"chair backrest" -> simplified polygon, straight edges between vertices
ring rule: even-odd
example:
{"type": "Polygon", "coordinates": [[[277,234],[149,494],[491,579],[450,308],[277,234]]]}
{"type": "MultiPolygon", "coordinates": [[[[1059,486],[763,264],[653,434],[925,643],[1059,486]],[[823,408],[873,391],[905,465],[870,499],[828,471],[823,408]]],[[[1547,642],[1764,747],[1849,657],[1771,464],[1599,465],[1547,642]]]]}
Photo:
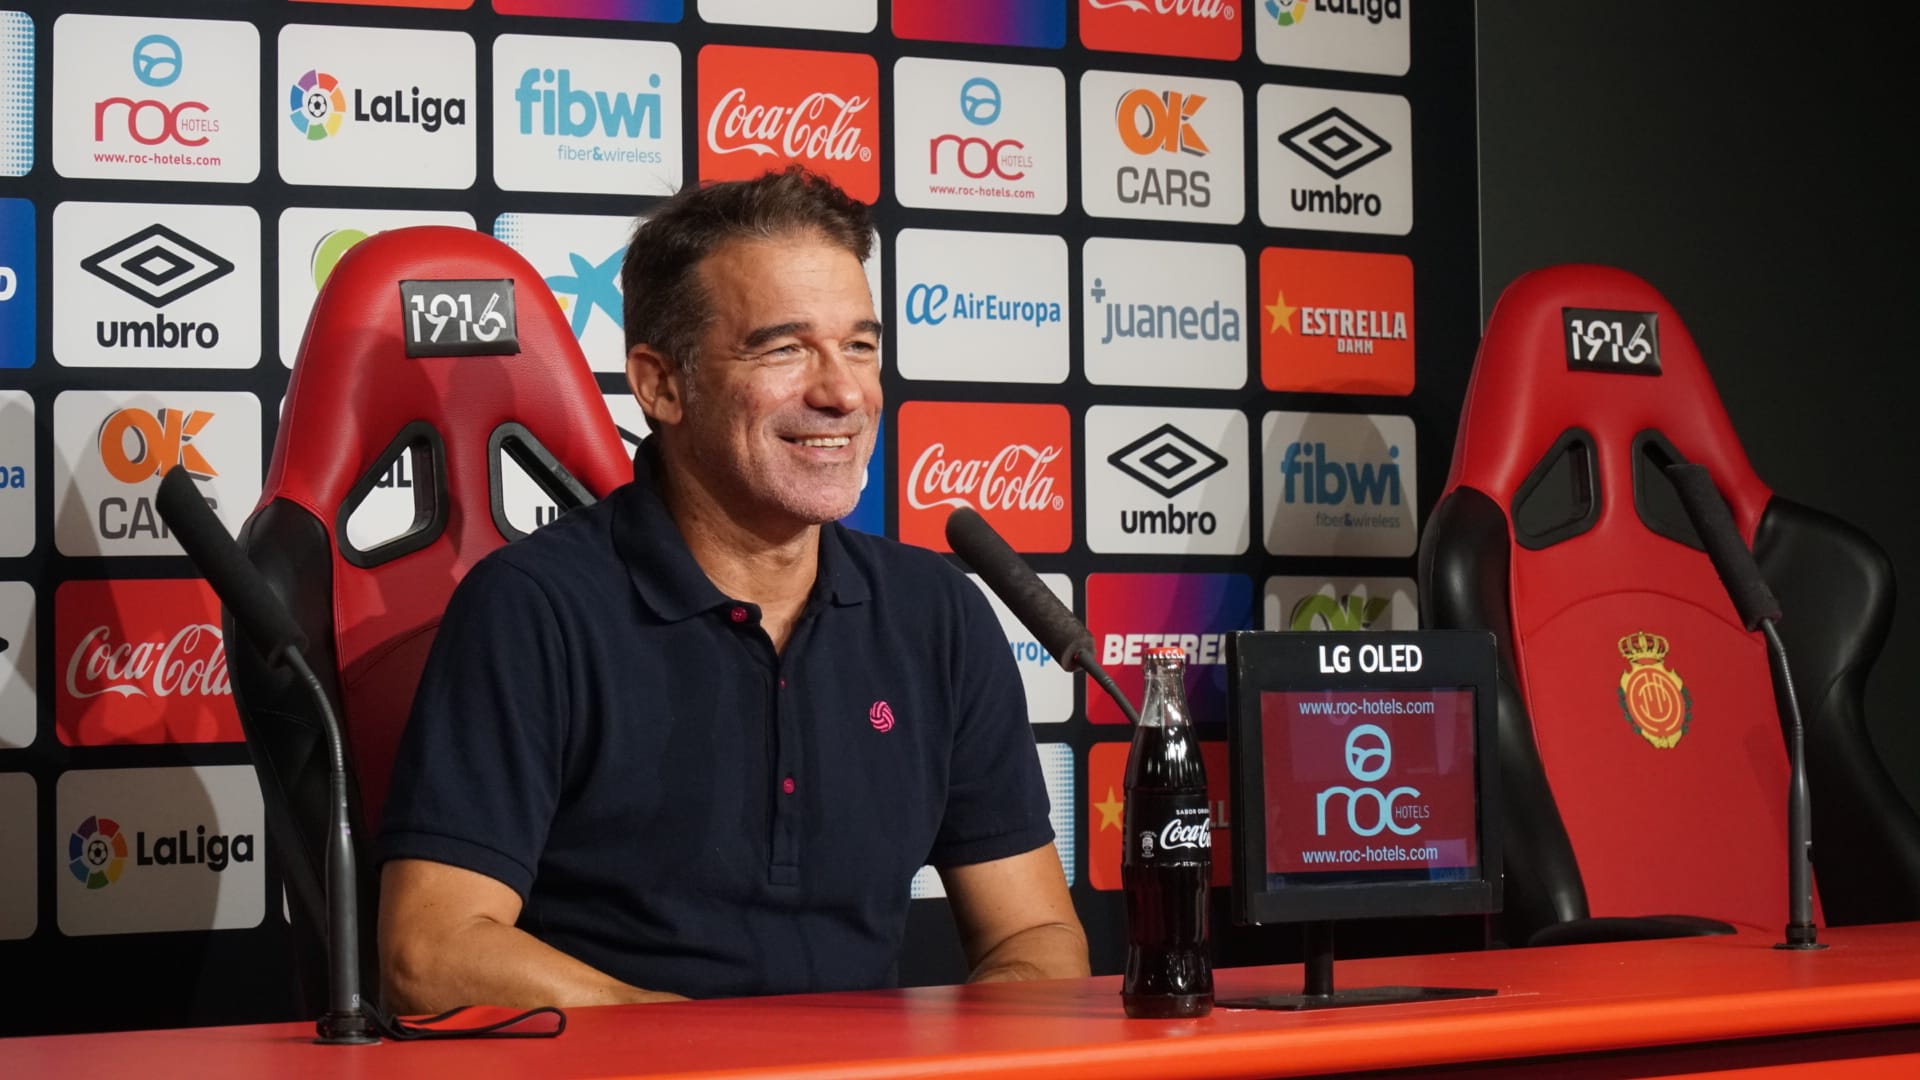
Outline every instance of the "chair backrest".
{"type": "MultiPolygon", "coordinates": [[[[510,459],[564,511],[596,500],[631,478],[631,461],[560,307],[536,271],[512,249],[483,233],[422,225],[373,235],[342,257],[317,298],[291,379],[260,502],[241,532],[241,544],[289,606],[311,642],[310,658],[342,720],[352,767],[354,826],[362,858],[362,929],[371,959],[375,882],[365,851],[379,820],[397,742],[441,615],[456,583],[482,556],[521,534],[505,513],[510,459]],[[348,522],[371,499],[392,497],[382,478],[410,465],[413,499],[399,508],[399,536],[369,538],[348,522]]],[[[282,859],[310,1004],[323,986],[323,950],[327,756],[318,713],[286,673],[268,669],[229,618],[228,639],[237,699],[282,859]]]]}

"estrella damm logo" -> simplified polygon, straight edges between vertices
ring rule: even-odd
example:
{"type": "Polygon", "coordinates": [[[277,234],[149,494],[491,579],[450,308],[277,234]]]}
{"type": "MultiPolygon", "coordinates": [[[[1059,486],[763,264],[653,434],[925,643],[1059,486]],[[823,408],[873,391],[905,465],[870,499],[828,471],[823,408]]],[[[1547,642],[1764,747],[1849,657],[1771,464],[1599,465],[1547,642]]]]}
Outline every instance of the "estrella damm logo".
{"type": "Polygon", "coordinates": [[[69,837],[69,867],[74,876],[90,890],[102,889],[120,879],[128,853],[126,840],[117,823],[109,818],[88,816],[69,837]]]}
{"type": "Polygon", "coordinates": [[[1668,668],[1663,661],[1670,649],[1669,641],[1660,635],[1639,631],[1618,639],[1619,651],[1628,661],[1628,669],[1621,675],[1618,694],[1622,710],[1636,732],[1658,749],[1673,748],[1691,725],[1691,696],[1679,674],[1668,668]]]}

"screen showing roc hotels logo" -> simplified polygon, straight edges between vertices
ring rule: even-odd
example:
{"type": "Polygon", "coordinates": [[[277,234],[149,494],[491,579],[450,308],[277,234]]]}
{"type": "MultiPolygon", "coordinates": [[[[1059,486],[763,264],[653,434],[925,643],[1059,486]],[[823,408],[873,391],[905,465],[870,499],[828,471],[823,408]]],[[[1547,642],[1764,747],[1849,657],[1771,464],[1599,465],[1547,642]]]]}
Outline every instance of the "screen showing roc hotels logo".
{"type": "Polygon", "coordinates": [[[22,176],[32,169],[35,158],[33,123],[34,110],[33,75],[35,68],[34,30],[31,18],[21,11],[0,12],[0,176],[22,176]]]}
{"type": "Polygon", "coordinates": [[[37,652],[36,599],[32,585],[18,581],[0,581],[0,748],[19,748],[31,745],[35,739],[37,726],[36,657],[37,652]]]}
{"type": "Polygon", "coordinates": [[[243,739],[234,705],[223,640],[221,605],[209,586],[199,579],[150,580],[69,580],[56,588],[53,635],[56,733],[69,746],[174,743],[237,742],[243,739]]]}
{"type": "Polygon", "coordinates": [[[66,14],[54,21],[54,41],[52,137],[56,172],[65,177],[246,183],[259,176],[259,35],[252,23],[66,14]]]}
{"type": "Polygon", "coordinates": [[[0,198],[0,369],[29,367],[35,362],[37,346],[37,227],[34,205],[26,199],[0,198]]]}
{"type": "Polygon", "coordinates": [[[962,4],[946,0],[892,0],[892,25],[895,36],[905,39],[943,41],[998,45],[1013,45],[1057,49],[1066,42],[1066,0],[968,0],[962,4]]]}
{"type": "Polygon", "coordinates": [[[1246,0],[1255,24],[1254,38],[1258,59],[1268,64],[1390,75],[1406,75],[1410,64],[1407,0],[1246,0]]]}
{"type": "Polygon", "coordinates": [[[944,533],[946,519],[956,507],[970,506],[983,516],[1015,551],[1053,553],[1066,551],[1073,538],[1072,438],[1070,413],[1063,406],[1048,404],[999,404],[913,401],[903,404],[898,411],[897,470],[900,477],[899,540],[938,551],[950,551],[944,533]]]}
{"type": "MultiPolygon", "coordinates": [[[[1145,650],[1157,646],[1181,647],[1187,658],[1186,691],[1196,722],[1208,725],[1225,723],[1226,639],[1228,632],[1252,628],[1253,598],[1251,578],[1236,574],[1095,574],[1087,577],[1087,622],[1100,656],[1100,662],[1129,700],[1138,706],[1143,694],[1145,650]]],[[[1125,724],[1118,706],[1104,693],[1087,694],[1087,719],[1094,724],[1125,724]]]]}
{"type": "MultiPolygon", "coordinates": [[[[1074,676],[1060,667],[1046,649],[978,576],[969,574],[969,580],[980,588],[1003,628],[1023,682],[1030,723],[1057,723],[1069,720],[1074,712],[1074,676]]],[[[1037,576],[1068,611],[1074,610],[1071,579],[1065,574],[1044,573],[1037,576]]]]}
{"type": "Polygon", "coordinates": [[[1082,206],[1092,216],[1236,224],[1244,218],[1243,109],[1240,87],[1231,81],[1089,70],[1081,79],[1082,206]]]}
{"type": "Polygon", "coordinates": [[[699,180],[750,179],[797,161],[832,179],[852,197],[873,204],[880,193],[878,69],[873,57],[862,54],[708,45],[698,56],[699,180]]]}
{"type": "Polygon", "coordinates": [[[541,276],[560,305],[590,367],[597,372],[624,373],[626,352],[620,272],[637,219],[628,216],[535,214],[512,212],[499,215],[494,224],[494,235],[523,255],[541,276]]]}
{"type": "Polygon", "coordinates": [[[903,205],[929,208],[1051,214],[1063,212],[1067,199],[1067,154],[1064,78],[1058,69],[903,57],[894,67],[895,193],[903,205]]]}
{"type": "Polygon", "coordinates": [[[676,22],[682,19],[684,11],[683,0],[493,0],[492,9],[499,14],[619,21],[676,22]]]}
{"type": "Polygon", "coordinates": [[[289,24],[279,33],[277,86],[283,114],[272,126],[277,134],[279,172],[288,184],[463,189],[472,186],[476,173],[475,55],[472,37],[462,32],[289,24]]]}
{"type": "Polygon", "coordinates": [[[1416,550],[1417,463],[1413,420],[1404,416],[1286,412],[1267,412],[1261,427],[1266,550],[1273,555],[1411,556],[1416,550]]]}
{"type": "Polygon", "coordinates": [[[258,780],[251,765],[168,768],[76,770],[63,773],[57,783],[55,831],[57,916],[60,931],[68,936],[251,928],[260,924],[265,914],[266,830],[258,780]]]}
{"type": "Polygon", "coordinates": [[[1081,42],[1091,49],[1223,60],[1238,60],[1242,51],[1242,9],[1249,0],[1079,0],[1081,42]]]}
{"type": "Polygon", "coordinates": [[[318,293],[342,256],[369,235],[397,228],[420,225],[442,225],[471,229],[476,225],[472,216],[464,211],[308,208],[294,207],[283,210],[278,223],[278,268],[279,354],[285,367],[293,367],[318,293]]]}
{"type": "Polygon", "coordinates": [[[1406,235],[1413,226],[1411,114],[1406,97],[1269,85],[1259,90],[1257,132],[1261,222],[1270,227],[1397,235],[1406,235]]]}
{"type": "Polygon", "coordinates": [[[0,940],[20,940],[31,936],[37,927],[39,912],[38,898],[39,836],[36,787],[33,777],[26,773],[0,773],[0,940]]]}
{"type": "Polygon", "coordinates": [[[1406,578],[1333,578],[1280,576],[1269,578],[1265,585],[1263,627],[1268,630],[1306,631],[1418,630],[1416,582],[1406,578]]]}
{"type": "Polygon", "coordinates": [[[258,212],[247,206],[67,202],[56,206],[53,216],[53,350],[55,359],[65,366],[97,367],[233,368],[254,366],[260,356],[261,239],[258,212]]]}
{"type": "Polygon", "coordinates": [[[1067,377],[1070,359],[1069,331],[1066,325],[1068,249],[1058,236],[904,229],[896,237],[897,370],[910,379],[1062,383],[1067,377]]]}
{"type": "Polygon", "coordinates": [[[702,18],[709,23],[742,24],[865,33],[874,29],[877,24],[878,0],[809,0],[805,3],[795,3],[790,0],[699,0],[698,9],[702,18]]]}
{"type": "Polygon", "coordinates": [[[162,475],[174,466],[186,469],[230,533],[237,533],[261,488],[261,421],[259,398],[250,392],[81,390],[62,392],[54,401],[55,546],[65,555],[178,555],[183,553],[153,504],[162,475]]]}
{"type": "Polygon", "coordinates": [[[1083,243],[1083,354],[1087,379],[1094,384],[1237,389],[1246,383],[1245,298],[1246,256],[1238,245],[1103,238],[1095,237],[1083,243]]]}
{"type": "MultiPolygon", "coordinates": [[[[1054,845],[1069,887],[1076,881],[1076,839],[1073,824],[1074,808],[1077,804],[1072,747],[1059,743],[1038,743],[1036,747],[1044,783],[1050,800],[1049,820],[1054,834],[1054,845]]],[[[946,895],[943,884],[934,868],[927,866],[918,871],[911,880],[911,899],[939,898],[946,895]]]]}
{"type": "Polygon", "coordinates": [[[35,406],[31,393],[24,390],[0,390],[0,558],[25,556],[31,553],[36,543],[36,476],[34,452],[35,406]]]}
{"type": "Polygon", "coordinates": [[[679,190],[682,178],[680,51],[670,43],[608,38],[565,38],[509,34],[496,38],[493,49],[493,169],[496,182],[504,190],[580,192],[665,196],[679,190]]]}
{"type": "MultiPolygon", "coordinates": [[[[1124,826],[1125,772],[1130,743],[1124,742],[1100,742],[1089,749],[1085,815],[1088,885],[1097,890],[1112,891],[1122,889],[1120,843],[1124,826]]],[[[1202,741],[1200,745],[1211,817],[1213,855],[1209,883],[1214,886],[1230,886],[1232,878],[1231,842],[1231,780],[1227,745],[1223,741],[1202,741]]]]}
{"type": "Polygon", "coordinates": [[[1097,553],[1168,553],[1237,555],[1247,550],[1251,533],[1247,419],[1240,410],[1174,409],[1159,407],[1093,406],[1085,419],[1086,535],[1088,548],[1097,553]]]}
{"type": "Polygon", "coordinates": [[[1260,255],[1259,296],[1262,307],[1260,357],[1263,384],[1270,390],[1375,395],[1408,395],[1415,385],[1413,265],[1405,255],[1267,247],[1260,255]]]}

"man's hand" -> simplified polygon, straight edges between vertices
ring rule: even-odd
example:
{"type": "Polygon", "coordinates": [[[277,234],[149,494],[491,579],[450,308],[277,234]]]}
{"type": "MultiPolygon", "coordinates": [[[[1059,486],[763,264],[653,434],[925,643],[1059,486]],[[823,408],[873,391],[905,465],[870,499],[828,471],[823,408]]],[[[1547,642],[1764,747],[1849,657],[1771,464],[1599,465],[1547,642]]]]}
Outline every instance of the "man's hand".
{"type": "Polygon", "coordinates": [[[944,868],[940,873],[950,901],[971,971],[969,982],[981,982],[1084,977],[1090,973],[1085,935],[1072,904],[1057,853],[1050,843],[1029,852],[989,862],[944,868]]]}

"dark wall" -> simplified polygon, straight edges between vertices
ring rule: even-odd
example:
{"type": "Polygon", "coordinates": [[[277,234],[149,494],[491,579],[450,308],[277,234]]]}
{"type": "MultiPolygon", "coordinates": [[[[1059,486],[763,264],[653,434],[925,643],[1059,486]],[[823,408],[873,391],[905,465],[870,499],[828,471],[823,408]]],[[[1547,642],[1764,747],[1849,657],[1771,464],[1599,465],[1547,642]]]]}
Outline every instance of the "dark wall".
{"type": "MultiPolygon", "coordinates": [[[[1608,263],[1642,275],[1673,302],[1699,345],[1755,467],[1775,492],[1851,520],[1885,546],[1902,582],[1920,582],[1920,540],[1912,475],[1920,458],[1912,433],[1914,340],[1908,329],[1916,294],[1910,193],[1916,189],[1907,111],[1893,75],[1910,62],[1903,43],[1867,9],[1803,11],[1730,2],[1640,6],[1483,0],[1478,5],[1483,317],[1507,283],[1529,269],[1562,262],[1608,263]]],[[[1920,593],[1908,593],[1869,687],[1868,712],[1875,741],[1909,801],[1920,806],[1920,664],[1920,593]]]]}

